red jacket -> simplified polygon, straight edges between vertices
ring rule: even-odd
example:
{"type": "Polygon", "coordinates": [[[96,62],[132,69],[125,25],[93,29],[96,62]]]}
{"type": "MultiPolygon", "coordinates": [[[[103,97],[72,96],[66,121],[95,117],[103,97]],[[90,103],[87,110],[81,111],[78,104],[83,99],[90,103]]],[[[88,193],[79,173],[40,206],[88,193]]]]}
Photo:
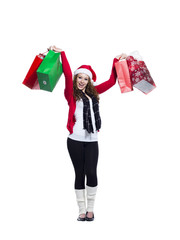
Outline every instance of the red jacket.
{"type": "MultiPolygon", "coordinates": [[[[73,127],[75,123],[76,120],[74,115],[76,107],[76,101],[73,96],[73,78],[70,66],[67,59],[64,50],[63,52],[62,50],[61,55],[63,70],[65,77],[65,87],[64,94],[69,106],[69,112],[68,117],[67,128],[71,135],[73,132],[73,127]]],[[[95,87],[98,93],[100,94],[106,91],[113,86],[116,82],[117,75],[116,72],[114,64],[118,61],[116,58],[114,58],[111,73],[109,80],[106,81],[96,86],[95,87]]]]}

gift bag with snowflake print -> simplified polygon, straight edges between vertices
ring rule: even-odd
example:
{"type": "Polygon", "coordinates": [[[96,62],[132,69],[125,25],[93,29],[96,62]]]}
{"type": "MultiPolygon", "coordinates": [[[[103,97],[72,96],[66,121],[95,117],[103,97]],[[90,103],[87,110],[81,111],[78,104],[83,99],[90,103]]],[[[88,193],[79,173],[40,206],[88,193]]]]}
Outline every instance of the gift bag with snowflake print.
{"type": "Polygon", "coordinates": [[[156,86],[145,63],[142,59],[142,57],[140,56],[138,51],[135,51],[131,53],[126,59],[128,66],[131,80],[133,87],[137,88],[138,89],[144,93],[147,94],[153,90],[156,86]]]}

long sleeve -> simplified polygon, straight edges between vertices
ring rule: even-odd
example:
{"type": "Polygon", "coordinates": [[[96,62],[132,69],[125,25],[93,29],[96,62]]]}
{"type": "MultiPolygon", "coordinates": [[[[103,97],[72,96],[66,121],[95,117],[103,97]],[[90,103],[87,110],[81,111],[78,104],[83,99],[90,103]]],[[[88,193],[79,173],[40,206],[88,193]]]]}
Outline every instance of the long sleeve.
{"type": "Polygon", "coordinates": [[[103,93],[113,86],[114,84],[115,86],[117,76],[115,68],[115,62],[119,61],[117,60],[119,59],[114,58],[112,67],[111,74],[109,80],[106,81],[96,86],[95,87],[97,91],[99,94],[103,93]]]}
{"type": "Polygon", "coordinates": [[[62,65],[65,78],[65,88],[64,93],[65,97],[68,102],[69,103],[73,95],[73,81],[72,72],[68,61],[66,57],[66,55],[64,51],[61,52],[62,65]]]}

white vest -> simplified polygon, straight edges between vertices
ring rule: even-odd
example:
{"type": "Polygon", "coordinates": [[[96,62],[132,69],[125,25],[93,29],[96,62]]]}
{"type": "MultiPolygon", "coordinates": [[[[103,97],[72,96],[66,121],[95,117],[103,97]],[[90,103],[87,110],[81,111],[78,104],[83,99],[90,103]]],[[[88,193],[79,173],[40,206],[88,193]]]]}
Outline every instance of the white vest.
{"type": "Polygon", "coordinates": [[[98,133],[96,129],[95,122],[95,120],[93,108],[92,99],[88,100],[90,101],[90,110],[92,122],[94,133],[88,133],[86,129],[83,129],[83,101],[82,99],[78,101],[76,101],[76,105],[75,116],[76,121],[73,128],[73,133],[68,136],[70,138],[74,140],[89,142],[98,141],[98,133]]]}

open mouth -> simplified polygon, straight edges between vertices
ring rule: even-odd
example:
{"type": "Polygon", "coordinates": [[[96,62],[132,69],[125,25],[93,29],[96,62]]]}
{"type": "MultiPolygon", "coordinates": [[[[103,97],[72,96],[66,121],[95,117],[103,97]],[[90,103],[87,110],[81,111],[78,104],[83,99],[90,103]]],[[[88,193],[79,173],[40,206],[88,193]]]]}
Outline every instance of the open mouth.
{"type": "Polygon", "coordinates": [[[80,88],[82,88],[86,85],[80,83],[78,84],[80,88]]]}

